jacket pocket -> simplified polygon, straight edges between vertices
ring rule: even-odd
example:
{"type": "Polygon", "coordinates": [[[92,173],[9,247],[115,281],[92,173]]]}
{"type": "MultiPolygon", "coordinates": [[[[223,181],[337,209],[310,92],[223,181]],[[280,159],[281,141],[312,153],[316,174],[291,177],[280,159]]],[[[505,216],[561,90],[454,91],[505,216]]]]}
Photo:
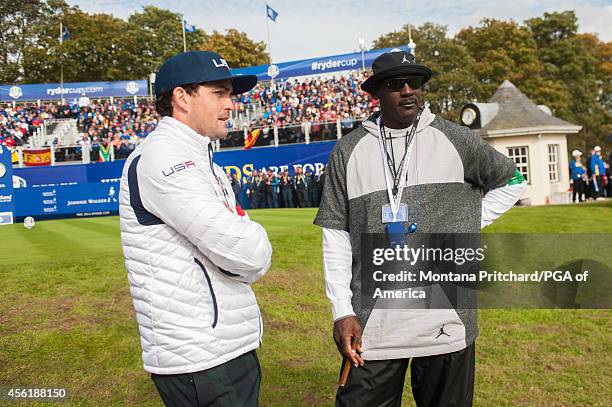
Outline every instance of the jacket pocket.
{"type": "Polygon", "coordinates": [[[218,309],[217,302],[215,294],[210,277],[203,264],[196,258],[194,258],[195,263],[200,267],[207,281],[212,300],[213,306],[213,317],[212,328],[215,329],[218,319],[218,309]]]}

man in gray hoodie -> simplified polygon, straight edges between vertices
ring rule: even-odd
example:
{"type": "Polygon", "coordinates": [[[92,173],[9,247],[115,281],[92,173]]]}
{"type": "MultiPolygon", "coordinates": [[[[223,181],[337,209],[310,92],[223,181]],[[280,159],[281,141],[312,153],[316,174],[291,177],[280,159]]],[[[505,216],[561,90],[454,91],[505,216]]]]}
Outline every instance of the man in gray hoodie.
{"type": "Polygon", "coordinates": [[[400,406],[406,371],[410,362],[413,394],[418,407],[449,406],[472,406],[476,330],[476,309],[452,307],[404,309],[387,307],[363,297],[366,275],[361,253],[364,236],[374,234],[395,235],[411,244],[419,234],[438,233],[476,233],[514,205],[527,186],[512,160],[497,151],[468,129],[437,116],[423,105],[421,86],[431,78],[432,72],[425,66],[416,64],[413,55],[401,51],[382,54],[373,63],[373,75],[361,85],[363,89],[379,99],[381,110],[370,117],[358,128],[339,140],[330,156],[321,205],[314,223],[323,227],[323,250],[326,290],[331,302],[334,321],[334,339],[341,354],[353,365],[345,385],[338,390],[336,401],[337,406],[400,406]]]}

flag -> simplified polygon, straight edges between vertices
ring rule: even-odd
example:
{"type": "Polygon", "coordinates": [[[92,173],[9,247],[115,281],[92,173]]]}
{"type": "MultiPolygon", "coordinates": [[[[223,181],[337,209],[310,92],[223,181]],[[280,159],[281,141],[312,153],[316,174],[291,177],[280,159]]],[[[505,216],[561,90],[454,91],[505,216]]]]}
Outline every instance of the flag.
{"type": "MultiPolygon", "coordinates": [[[[19,161],[19,156],[16,148],[11,149],[13,150],[9,149],[11,152],[11,159],[13,164],[18,163],[19,161]]],[[[2,150],[1,145],[0,147],[0,153],[2,150]]]]}
{"type": "Polygon", "coordinates": [[[187,20],[183,20],[183,25],[185,33],[186,32],[191,33],[196,31],[196,29],[195,25],[192,25],[188,24],[187,20]]]}
{"type": "Polygon", "coordinates": [[[66,28],[68,27],[63,27],[62,34],[60,39],[60,43],[62,43],[70,38],[70,34],[68,29],[66,28]]]}
{"type": "Polygon", "coordinates": [[[98,161],[101,162],[110,162],[111,160],[111,150],[112,146],[113,145],[109,144],[105,147],[102,143],[99,148],[99,156],[98,161]]]}
{"type": "Polygon", "coordinates": [[[40,166],[51,165],[51,148],[42,148],[40,149],[23,149],[23,158],[25,166],[40,166]]]}
{"type": "Polygon", "coordinates": [[[276,22],[276,18],[277,18],[279,14],[276,11],[266,4],[267,16],[269,18],[273,21],[276,22]]]}
{"type": "Polygon", "coordinates": [[[261,132],[261,129],[255,129],[248,134],[246,140],[245,138],[244,146],[244,150],[246,150],[250,149],[254,145],[257,140],[258,137],[261,132]]]}

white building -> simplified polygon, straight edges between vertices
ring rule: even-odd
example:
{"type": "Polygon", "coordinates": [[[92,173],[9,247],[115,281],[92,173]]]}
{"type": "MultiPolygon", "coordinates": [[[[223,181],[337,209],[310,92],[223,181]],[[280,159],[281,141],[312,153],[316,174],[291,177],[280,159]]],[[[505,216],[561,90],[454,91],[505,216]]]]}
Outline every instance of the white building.
{"type": "Polygon", "coordinates": [[[469,103],[462,108],[461,119],[464,124],[472,129],[496,149],[514,160],[528,183],[528,187],[521,200],[522,205],[539,205],[553,203],[569,203],[569,169],[567,145],[567,135],[578,133],[581,127],[553,116],[549,108],[543,105],[537,105],[506,79],[487,103],[469,103]]]}

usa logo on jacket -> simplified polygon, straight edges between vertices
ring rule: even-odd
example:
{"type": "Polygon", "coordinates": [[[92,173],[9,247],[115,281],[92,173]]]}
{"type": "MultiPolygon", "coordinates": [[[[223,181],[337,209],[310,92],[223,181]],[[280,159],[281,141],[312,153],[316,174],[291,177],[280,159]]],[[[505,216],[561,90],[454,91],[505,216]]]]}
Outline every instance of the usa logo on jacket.
{"type": "Polygon", "coordinates": [[[162,170],[162,174],[166,177],[192,167],[194,167],[197,165],[192,161],[185,161],[185,162],[174,165],[165,170],[162,170]]]}

